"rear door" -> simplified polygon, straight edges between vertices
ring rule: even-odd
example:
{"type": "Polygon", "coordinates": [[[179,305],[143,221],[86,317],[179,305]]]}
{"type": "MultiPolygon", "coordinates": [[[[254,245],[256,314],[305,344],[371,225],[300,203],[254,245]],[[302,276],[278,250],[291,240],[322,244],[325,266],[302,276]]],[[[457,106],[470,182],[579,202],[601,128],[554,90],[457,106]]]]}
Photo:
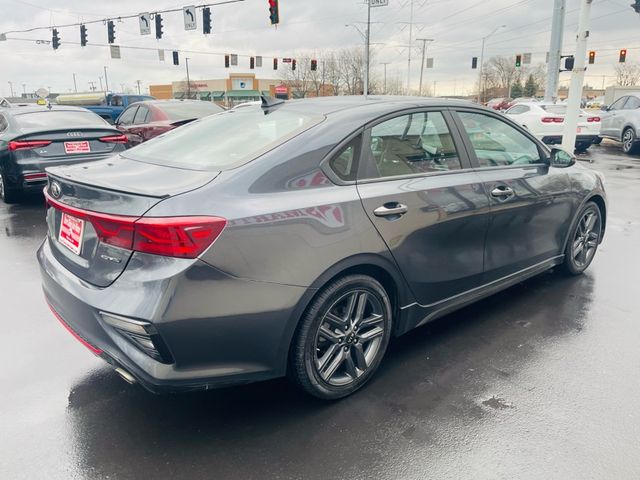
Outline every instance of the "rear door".
{"type": "Polygon", "coordinates": [[[491,220],[488,228],[485,252],[485,282],[489,282],[514,273],[562,253],[565,239],[574,211],[568,174],[564,169],[553,169],[548,166],[547,152],[528,134],[512,125],[499,116],[491,113],[474,110],[457,109],[457,120],[459,128],[465,139],[471,160],[489,196],[491,205],[491,220]]]}
{"type": "Polygon", "coordinates": [[[480,285],[483,271],[484,243],[488,220],[488,198],[476,173],[472,170],[461,146],[460,137],[452,126],[448,110],[421,109],[413,111],[394,114],[378,121],[365,130],[357,187],[366,213],[386,243],[419,303],[423,305],[433,304],[480,285]]]}

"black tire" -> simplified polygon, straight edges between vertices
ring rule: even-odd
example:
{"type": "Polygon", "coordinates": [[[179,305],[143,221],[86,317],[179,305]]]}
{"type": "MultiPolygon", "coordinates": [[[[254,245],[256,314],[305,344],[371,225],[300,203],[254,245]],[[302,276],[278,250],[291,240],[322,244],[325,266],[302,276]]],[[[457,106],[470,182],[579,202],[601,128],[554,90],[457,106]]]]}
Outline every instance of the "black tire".
{"type": "Polygon", "coordinates": [[[628,127],[623,131],[622,138],[622,149],[625,154],[637,154],[640,150],[640,143],[639,143],[635,132],[633,128],[628,127]]]}
{"type": "Polygon", "coordinates": [[[597,137],[592,143],[595,145],[600,145],[602,143],[603,139],[602,137],[597,137]]]}
{"type": "Polygon", "coordinates": [[[20,196],[18,191],[6,185],[3,175],[2,171],[0,171],[0,198],[5,204],[9,204],[16,203],[19,199],[20,196]]]}
{"type": "Polygon", "coordinates": [[[591,145],[591,143],[587,142],[578,142],[575,147],[575,151],[578,153],[585,153],[591,145]]]}
{"type": "Polygon", "coordinates": [[[332,400],[348,396],[363,386],[371,377],[377,369],[385,353],[392,330],[392,309],[388,294],[379,282],[367,275],[349,275],[329,283],[313,301],[303,316],[292,343],[289,374],[296,384],[313,396],[327,400],[332,400]]]}
{"type": "Polygon", "coordinates": [[[602,214],[596,203],[591,201],[586,203],[580,212],[568,238],[565,250],[565,258],[561,268],[564,273],[571,275],[578,275],[584,272],[588,267],[595,256],[601,238],[602,230],[602,214]],[[594,221],[591,227],[588,226],[590,221],[594,221]]]}

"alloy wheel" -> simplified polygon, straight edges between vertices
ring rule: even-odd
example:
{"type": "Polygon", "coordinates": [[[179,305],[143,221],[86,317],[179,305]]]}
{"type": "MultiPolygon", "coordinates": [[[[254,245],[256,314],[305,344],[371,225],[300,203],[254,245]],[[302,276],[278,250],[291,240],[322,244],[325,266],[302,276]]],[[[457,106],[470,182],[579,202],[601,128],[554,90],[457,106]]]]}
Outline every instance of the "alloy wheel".
{"type": "Polygon", "coordinates": [[[385,333],[385,310],[381,301],[377,296],[366,290],[351,290],[334,302],[321,321],[315,339],[316,353],[314,362],[317,373],[326,383],[335,386],[342,386],[350,384],[363,375],[374,362],[382,344],[383,337],[385,333]]]}
{"type": "Polygon", "coordinates": [[[634,141],[634,135],[632,130],[631,129],[627,129],[624,133],[623,138],[623,151],[628,152],[632,149],[634,141]]]}
{"type": "Polygon", "coordinates": [[[600,233],[600,219],[596,212],[590,209],[585,212],[578,225],[573,242],[572,249],[572,256],[577,267],[581,269],[586,268],[593,258],[598,244],[600,233]]]}

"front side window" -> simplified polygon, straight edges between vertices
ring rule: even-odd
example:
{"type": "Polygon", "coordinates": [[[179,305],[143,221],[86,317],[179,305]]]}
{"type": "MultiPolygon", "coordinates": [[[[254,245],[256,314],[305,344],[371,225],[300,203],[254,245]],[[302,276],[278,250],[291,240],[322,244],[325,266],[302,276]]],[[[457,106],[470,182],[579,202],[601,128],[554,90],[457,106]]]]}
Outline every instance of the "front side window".
{"type": "Polygon", "coordinates": [[[496,118],[481,113],[463,112],[457,112],[468,135],[481,167],[487,167],[534,164],[541,163],[541,155],[536,143],[512,126],[496,118]]]}
{"type": "Polygon", "coordinates": [[[626,97],[622,97],[615,101],[609,108],[609,110],[617,110],[622,109],[628,97],[624,96],[626,97]]]}
{"type": "Polygon", "coordinates": [[[636,109],[640,107],[640,99],[637,97],[633,96],[629,96],[627,101],[624,106],[624,109],[627,110],[636,109]]]}
{"type": "Polygon", "coordinates": [[[456,170],[461,169],[461,163],[450,132],[441,112],[421,112],[396,117],[374,126],[371,130],[369,149],[371,157],[370,163],[376,166],[366,175],[370,177],[384,177],[456,170]]]}

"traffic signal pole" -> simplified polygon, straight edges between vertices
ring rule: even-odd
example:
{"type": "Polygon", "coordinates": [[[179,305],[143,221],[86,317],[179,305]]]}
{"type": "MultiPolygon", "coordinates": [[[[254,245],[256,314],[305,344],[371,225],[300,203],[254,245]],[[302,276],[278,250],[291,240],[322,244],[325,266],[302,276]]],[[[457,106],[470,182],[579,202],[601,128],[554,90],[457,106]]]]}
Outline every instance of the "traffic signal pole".
{"type": "Polygon", "coordinates": [[[554,0],[554,9],[552,22],[552,26],[547,73],[547,78],[544,101],[548,102],[552,102],[557,96],[560,68],[562,45],[563,41],[566,0],[554,0]]]}
{"type": "Polygon", "coordinates": [[[371,4],[371,0],[367,0],[367,22],[365,44],[365,65],[364,80],[363,93],[366,99],[369,89],[369,79],[370,57],[370,42],[371,4]]]}
{"type": "Polygon", "coordinates": [[[586,66],[587,42],[589,34],[589,22],[591,7],[593,0],[581,0],[580,14],[578,27],[574,68],[573,67],[565,118],[562,144],[562,148],[570,152],[574,151],[576,139],[578,118],[582,96],[582,91],[586,66]]]}

